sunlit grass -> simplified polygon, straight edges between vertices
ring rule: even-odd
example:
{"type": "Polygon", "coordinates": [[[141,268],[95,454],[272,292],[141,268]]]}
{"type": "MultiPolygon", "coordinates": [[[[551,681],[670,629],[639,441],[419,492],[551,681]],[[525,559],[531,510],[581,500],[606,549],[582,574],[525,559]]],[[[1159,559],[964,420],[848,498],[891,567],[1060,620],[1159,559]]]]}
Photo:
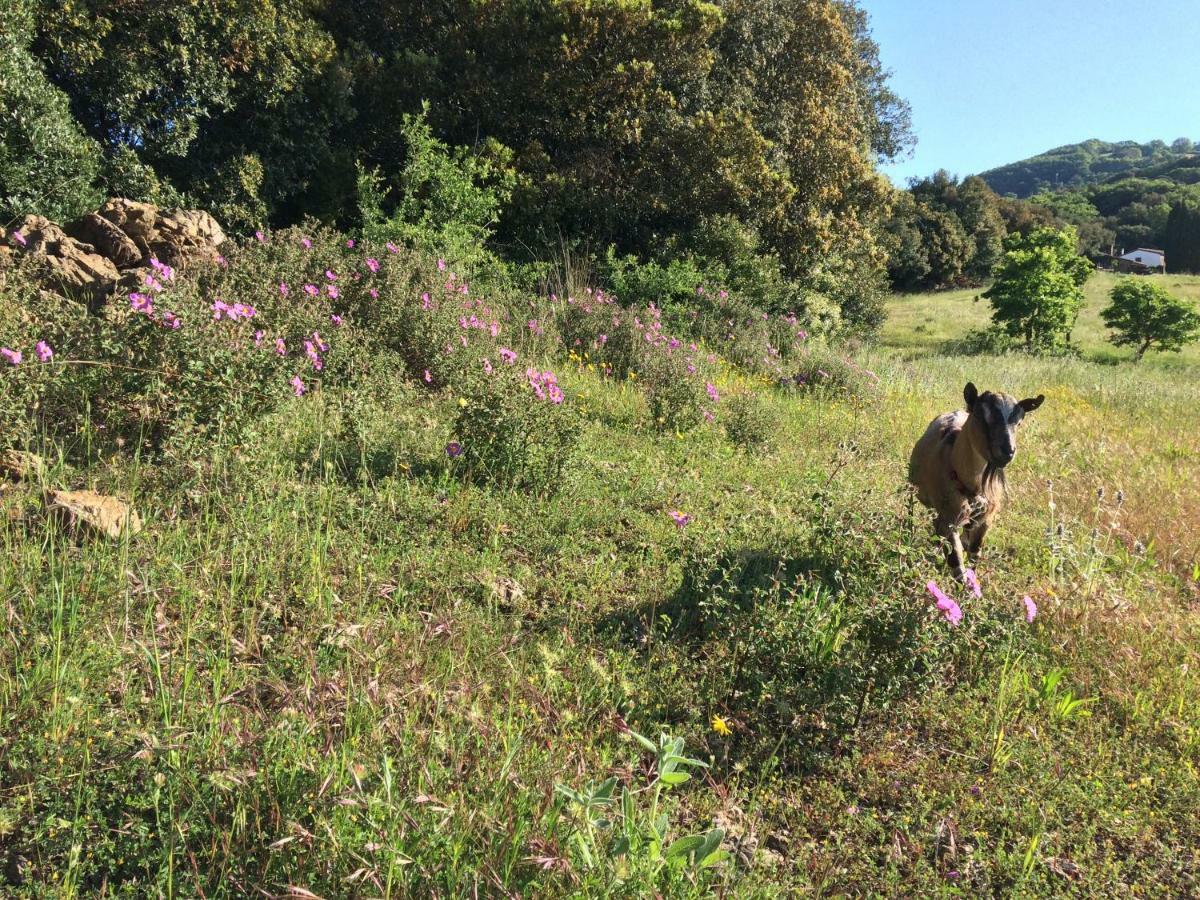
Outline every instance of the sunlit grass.
{"type": "MultiPolygon", "coordinates": [[[[980,323],[985,306],[954,293],[896,299],[883,346],[857,356],[883,380],[878,394],[855,400],[780,391],[728,370],[720,390],[756,389],[777,423],[769,450],[739,451],[714,428],[659,435],[638,390],[563,359],[562,385],[585,419],[580,450],[557,491],[536,495],[463,483],[444,457],[456,400],[439,394],[354,398],[317,390],[268,419],[248,441],[166,467],[128,460],[50,476],[129,496],[147,520],[143,534],[116,544],[79,541],[38,518],[0,522],[0,858],[13,861],[5,896],[498,896],[890,894],[1186,896],[1198,876],[1200,728],[1196,618],[1200,431],[1190,352],[1177,364],[1100,364],[1101,340],[1080,321],[1083,360],[942,356],[938,347],[980,323]],[[985,599],[962,599],[964,626],[950,630],[923,592],[930,577],[950,586],[923,516],[910,516],[904,481],[908,450],[931,416],[959,405],[964,382],[1048,400],[1023,428],[1010,479],[1013,496],[978,567],[985,599]],[[654,868],[644,858],[588,867],[555,785],[644,785],[651,758],[627,732],[678,734],[708,767],[661,798],[672,838],[722,827],[731,859],[704,872],[654,868]],[[1025,593],[1040,606],[1032,626],[1023,621],[1025,593]]],[[[647,817],[652,792],[638,792],[637,818],[647,817]]]]}

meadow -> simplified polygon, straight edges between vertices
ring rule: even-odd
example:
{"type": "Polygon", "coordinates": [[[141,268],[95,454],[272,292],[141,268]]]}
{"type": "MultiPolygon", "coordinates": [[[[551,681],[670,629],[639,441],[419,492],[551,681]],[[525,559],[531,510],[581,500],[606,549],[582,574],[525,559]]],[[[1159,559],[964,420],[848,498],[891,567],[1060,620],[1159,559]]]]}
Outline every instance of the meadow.
{"type": "MultiPolygon", "coordinates": [[[[1103,345],[1096,312],[1111,276],[1096,277],[1077,333],[1082,358],[949,355],[947,344],[987,318],[969,291],[894,297],[881,342],[841,353],[797,335],[779,370],[808,374],[788,388],[698,336],[699,399],[672,394],[679,372],[621,374],[606,326],[598,337],[560,297],[512,296],[492,335],[516,356],[514,390],[541,415],[530,428],[564,429],[533,457],[472,456],[502,426],[532,447],[539,439],[498,389],[397,353],[396,369],[364,382],[331,376],[364,368],[351,311],[343,333],[327,325],[325,365],[241,430],[152,449],[135,442],[80,456],[78,441],[34,433],[27,438],[49,461],[39,483],[85,486],[131,499],[147,526],[113,543],[78,537],[30,508],[0,518],[0,875],[6,896],[217,897],[962,895],[1190,896],[1200,892],[1200,689],[1194,676],[1200,642],[1199,350],[1132,365],[1103,345]],[[908,452],[931,417],[958,406],[965,382],[1047,401],[1023,426],[1009,478],[1013,497],[977,567],[982,598],[951,585],[927,519],[904,488],[908,452]],[[961,602],[964,620],[948,624],[925,589],[932,578],[961,602]]],[[[403,293],[407,311],[377,327],[397,327],[446,276],[428,260],[378,291],[403,293]]],[[[280,276],[258,276],[257,321],[302,313],[269,298],[280,276]]],[[[490,311],[478,308],[461,331],[485,342],[490,311]]],[[[669,309],[646,342],[672,347],[669,309]]],[[[323,249],[313,272],[345,273],[323,249]]],[[[1167,278],[1195,297],[1200,279],[1167,278]]]]}

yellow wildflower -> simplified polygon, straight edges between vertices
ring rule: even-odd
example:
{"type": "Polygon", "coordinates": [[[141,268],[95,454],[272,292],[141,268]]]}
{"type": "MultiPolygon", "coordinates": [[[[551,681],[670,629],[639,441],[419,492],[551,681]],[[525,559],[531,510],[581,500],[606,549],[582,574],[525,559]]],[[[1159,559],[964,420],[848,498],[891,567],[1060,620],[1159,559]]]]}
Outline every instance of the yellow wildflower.
{"type": "Polygon", "coordinates": [[[728,736],[732,734],[732,730],[724,719],[714,714],[711,721],[712,730],[718,734],[724,736],[728,736]]]}

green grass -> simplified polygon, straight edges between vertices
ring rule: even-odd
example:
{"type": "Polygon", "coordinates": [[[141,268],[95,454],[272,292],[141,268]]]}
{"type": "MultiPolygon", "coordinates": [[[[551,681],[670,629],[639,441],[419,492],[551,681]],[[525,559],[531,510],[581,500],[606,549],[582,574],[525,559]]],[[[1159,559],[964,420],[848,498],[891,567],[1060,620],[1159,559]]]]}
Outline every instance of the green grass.
{"type": "MultiPolygon", "coordinates": [[[[393,397],[347,398],[321,391],[287,406],[240,446],[213,445],[190,461],[118,461],[46,476],[130,496],[148,522],[142,535],[116,544],[78,541],[37,516],[0,522],[0,871],[5,896],[360,896],[628,896],[956,895],[1188,896],[1200,880],[1200,687],[1197,682],[1200,441],[1192,349],[1178,361],[1109,365],[1094,319],[1105,277],[1096,280],[1078,333],[1083,360],[939,356],[940,344],[981,323],[984,308],[962,292],[895,299],[882,347],[857,356],[883,379],[880,391],[855,401],[755,387],[776,423],[771,450],[739,452],[714,428],[666,437],[649,428],[640,392],[572,366],[559,375],[587,421],[581,448],[555,491],[538,496],[462,483],[443,454],[456,398],[404,390],[393,397]],[[957,406],[964,382],[1049,399],[1025,426],[1010,476],[1013,498],[979,567],[984,599],[963,598],[964,626],[951,630],[934,612],[924,582],[947,579],[923,514],[912,515],[903,484],[908,450],[932,415],[957,406]],[[704,870],[656,866],[647,848],[589,867],[583,847],[603,855],[609,843],[554,787],[582,789],[611,777],[630,789],[631,821],[643,834],[658,810],[669,814],[667,840],[721,826],[731,858],[704,870]],[[674,734],[708,767],[654,801],[651,757],[627,732],[674,734]],[[1032,626],[1021,618],[1026,593],[1041,609],[1032,626]],[[670,511],[694,517],[679,529],[670,511]]],[[[721,391],[757,384],[730,374],[721,391]]]]}
{"type": "MultiPolygon", "coordinates": [[[[935,350],[945,343],[964,337],[969,331],[984,327],[990,322],[990,305],[981,295],[985,288],[976,288],[899,296],[889,304],[889,317],[883,329],[882,344],[904,352],[935,350]]],[[[1200,276],[1177,275],[1155,276],[1122,276],[1102,271],[1096,273],[1085,286],[1086,302],[1072,335],[1073,340],[1087,360],[1110,363],[1132,361],[1135,352],[1126,348],[1117,348],[1108,342],[1109,332],[1100,317],[1100,312],[1107,304],[1110,291],[1120,278],[1150,277],[1163,284],[1173,295],[1200,302],[1200,276]]],[[[1152,352],[1147,354],[1144,365],[1190,372],[1200,365],[1200,345],[1192,344],[1179,353],[1152,352]]]]}

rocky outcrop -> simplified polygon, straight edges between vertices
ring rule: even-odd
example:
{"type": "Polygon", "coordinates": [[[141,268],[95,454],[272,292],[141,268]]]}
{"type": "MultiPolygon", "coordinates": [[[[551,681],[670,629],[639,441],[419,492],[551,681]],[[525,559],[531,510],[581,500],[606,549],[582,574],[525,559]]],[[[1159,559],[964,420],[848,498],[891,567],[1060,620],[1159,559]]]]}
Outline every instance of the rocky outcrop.
{"type": "Polygon", "coordinates": [[[115,292],[140,285],[153,257],[178,269],[199,261],[214,261],[226,236],[214,218],[204,211],[176,209],[163,211],[150,204],[119,198],[110,200],[98,212],[86,214],[64,228],[40,216],[28,216],[6,232],[0,230],[0,269],[16,254],[31,254],[44,260],[47,268],[47,284],[62,294],[87,301],[93,307],[115,292]]]}

